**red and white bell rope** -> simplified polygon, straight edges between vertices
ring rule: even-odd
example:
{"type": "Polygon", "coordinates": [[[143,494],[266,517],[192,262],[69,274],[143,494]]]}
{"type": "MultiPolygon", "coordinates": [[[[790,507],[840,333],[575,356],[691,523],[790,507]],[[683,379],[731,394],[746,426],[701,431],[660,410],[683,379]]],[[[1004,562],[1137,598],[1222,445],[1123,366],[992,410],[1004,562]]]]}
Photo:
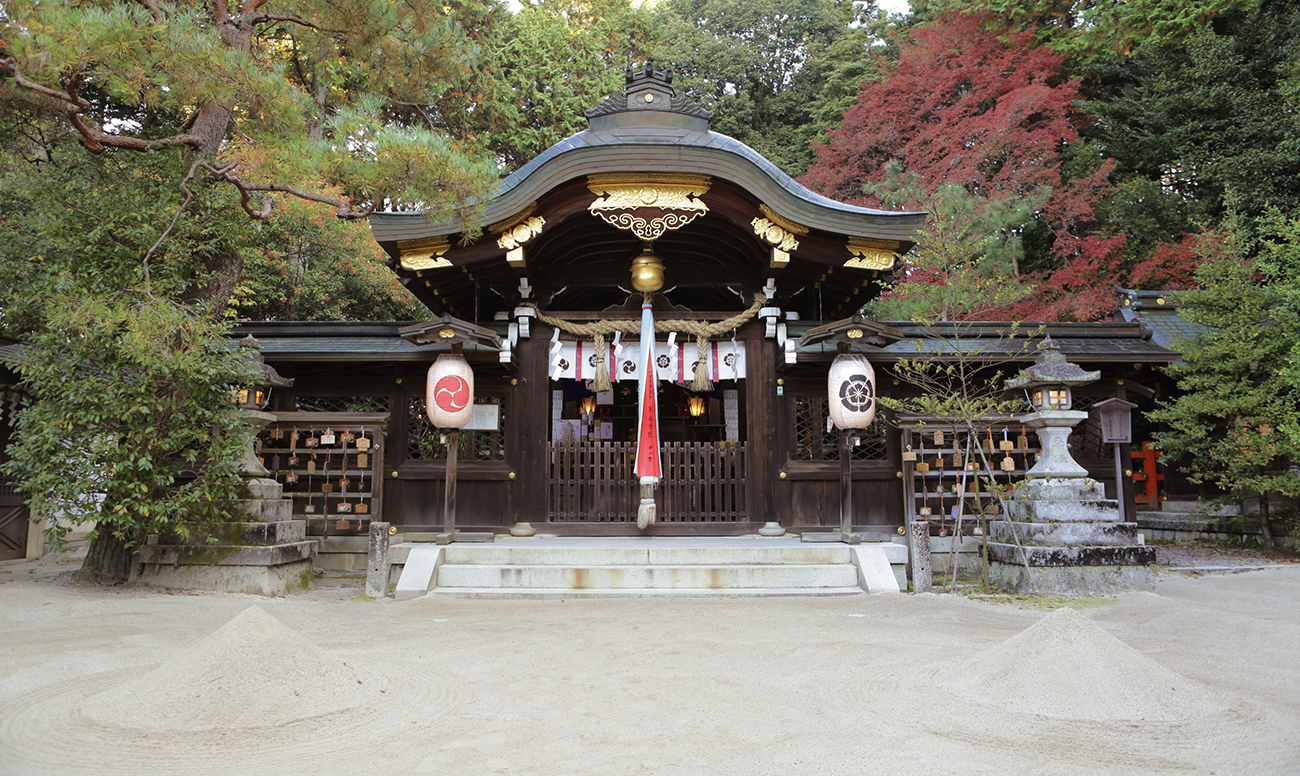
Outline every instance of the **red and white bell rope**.
{"type": "Polygon", "coordinates": [[[641,499],[637,515],[637,526],[643,530],[656,520],[654,491],[662,476],[662,471],[658,424],[657,392],[658,386],[654,340],[654,323],[650,293],[646,294],[642,308],[637,452],[634,472],[639,477],[641,488],[641,499]]]}

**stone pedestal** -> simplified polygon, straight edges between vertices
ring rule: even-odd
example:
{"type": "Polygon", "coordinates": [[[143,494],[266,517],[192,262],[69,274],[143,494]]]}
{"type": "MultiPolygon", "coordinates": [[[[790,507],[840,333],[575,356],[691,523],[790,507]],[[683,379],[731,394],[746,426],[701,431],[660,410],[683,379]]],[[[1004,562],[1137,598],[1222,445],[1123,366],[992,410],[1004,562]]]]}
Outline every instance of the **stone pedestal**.
{"type": "Polygon", "coordinates": [[[273,595],[281,595],[308,587],[313,576],[312,559],[316,543],[306,540],[306,520],[292,520],[292,501],[282,497],[282,486],[273,480],[258,478],[247,481],[251,498],[236,502],[236,510],[244,517],[240,521],[209,525],[185,524],[189,536],[183,540],[176,534],[154,535],[140,551],[141,570],[138,579],[142,584],[173,589],[198,589],[273,595]]]}
{"type": "Polygon", "coordinates": [[[1024,491],[1008,502],[1008,520],[991,522],[988,549],[991,582],[1021,593],[1036,592],[1063,595],[1099,595],[1155,588],[1150,566],[1155,562],[1155,549],[1138,544],[1136,523],[1120,522],[1118,501],[1105,499],[1103,485],[1088,478],[1032,479],[1024,491]]]}

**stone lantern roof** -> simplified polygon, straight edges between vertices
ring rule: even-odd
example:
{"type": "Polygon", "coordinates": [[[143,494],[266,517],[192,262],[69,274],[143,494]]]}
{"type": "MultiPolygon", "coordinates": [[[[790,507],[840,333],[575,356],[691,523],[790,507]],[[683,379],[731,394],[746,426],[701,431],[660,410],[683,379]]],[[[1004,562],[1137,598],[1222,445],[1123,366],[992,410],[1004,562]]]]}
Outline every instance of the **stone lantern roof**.
{"type": "Polygon", "coordinates": [[[1076,364],[1067,361],[1058,344],[1049,336],[1039,345],[1039,354],[1034,364],[1023,370],[1017,377],[1007,380],[1006,385],[1008,389],[1029,388],[1054,384],[1061,384],[1072,387],[1085,385],[1097,381],[1100,376],[1100,371],[1087,372],[1076,364]]]}

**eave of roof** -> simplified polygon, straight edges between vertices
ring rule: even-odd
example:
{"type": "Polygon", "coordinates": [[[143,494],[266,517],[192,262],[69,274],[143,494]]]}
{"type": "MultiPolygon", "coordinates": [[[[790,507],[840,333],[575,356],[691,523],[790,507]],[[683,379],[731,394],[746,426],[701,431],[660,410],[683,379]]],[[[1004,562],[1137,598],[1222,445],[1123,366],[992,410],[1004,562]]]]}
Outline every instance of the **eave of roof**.
{"type": "MultiPolygon", "coordinates": [[[[659,114],[649,111],[625,115],[629,124],[609,125],[602,129],[589,128],[559,142],[501,181],[485,201],[472,204],[480,208],[479,222],[485,225],[509,219],[556,186],[584,175],[613,172],[676,173],[703,174],[727,180],[753,193],[781,216],[808,227],[842,235],[912,242],[928,214],[921,212],[894,212],[853,206],[824,197],[805,188],[749,146],[726,135],[682,125],[677,114],[659,114]]],[[[457,220],[433,221],[419,212],[376,212],[369,217],[376,241],[383,243],[447,235],[461,231],[457,220]]]]}
{"type": "MultiPolygon", "coordinates": [[[[445,348],[415,345],[401,338],[398,331],[410,322],[261,322],[236,325],[232,336],[254,335],[260,342],[266,362],[309,361],[391,362],[400,361],[428,362],[445,348]]],[[[1082,363],[1110,362],[1162,364],[1178,361],[1181,355],[1152,341],[1142,326],[1136,323],[1050,323],[1041,334],[1049,334],[1070,360],[1082,363]]],[[[878,322],[903,331],[904,338],[886,347],[862,349],[873,361],[888,362],[925,355],[941,358],[953,358],[956,348],[967,355],[1006,347],[1005,333],[1011,331],[1012,323],[944,324],[938,327],[923,327],[907,322],[878,322]],[[952,336],[960,330],[961,338],[952,336]]],[[[837,350],[834,344],[797,347],[797,357],[802,364],[833,360],[837,350]]],[[[796,340],[806,331],[824,322],[787,323],[787,336],[796,340]]],[[[482,351],[481,358],[495,359],[496,350],[466,346],[467,354],[482,351]]],[[[1023,361],[1032,362],[1038,353],[1031,344],[1023,350],[1023,361]]],[[[1039,324],[1019,324],[1019,332],[1037,332],[1039,324]]],[[[486,327],[504,336],[508,324],[494,324],[486,327]]]]}
{"type": "MultiPolygon", "coordinates": [[[[241,337],[251,334],[258,339],[264,360],[268,362],[309,362],[314,361],[337,362],[397,362],[401,361],[428,362],[440,353],[450,351],[450,345],[418,345],[400,337],[400,330],[419,322],[292,322],[248,322],[239,324],[232,329],[231,337],[241,337]]],[[[468,356],[496,360],[497,349],[487,346],[468,344],[463,349],[468,356]]],[[[501,336],[505,335],[508,323],[486,327],[501,336]]]]}
{"type": "MultiPolygon", "coordinates": [[[[902,339],[883,348],[862,348],[863,352],[874,361],[888,362],[925,356],[946,360],[988,353],[990,358],[1005,358],[1008,351],[1018,360],[1031,362],[1038,356],[1035,343],[1050,335],[1068,359],[1078,362],[1172,363],[1180,359],[1180,354],[1165,348],[1151,340],[1149,331],[1137,323],[1051,323],[965,322],[922,326],[909,322],[881,322],[905,333],[902,339]],[[1015,340],[1007,340],[1014,327],[1017,334],[1015,340]]],[[[836,347],[827,345],[812,345],[795,349],[800,362],[816,362],[835,358],[836,347]]],[[[815,323],[787,324],[787,336],[796,339],[815,323]]]]}

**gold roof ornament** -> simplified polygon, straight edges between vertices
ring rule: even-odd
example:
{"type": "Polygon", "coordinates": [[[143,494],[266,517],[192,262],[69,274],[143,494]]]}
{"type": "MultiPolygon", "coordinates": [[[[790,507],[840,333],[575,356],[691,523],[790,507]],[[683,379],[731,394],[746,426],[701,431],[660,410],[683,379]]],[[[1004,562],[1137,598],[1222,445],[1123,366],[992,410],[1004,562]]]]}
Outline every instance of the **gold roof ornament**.
{"type": "Polygon", "coordinates": [[[857,237],[850,237],[847,242],[847,248],[852,257],[844,263],[843,267],[881,271],[890,269],[894,267],[897,259],[897,252],[901,246],[900,242],[892,240],[885,240],[857,237]]]}
{"type": "Polygon", "coordinates": [[[590,212],[616,228],[631,232],[645,242],[653,241],[668,231],[681,228],[708,212],[708,207],[699,197],[709,190],[711,179],[707,176],[654,174],[650,173],[630,175],[620,173],[588,175],[588,189],[598,197],[587,207],[590,212]],[[659,211],[659,216],[643,212],[648,210],[659,211]]]}
{"type": "Polygon", "coordinates": [[[542,216],[533,216],[525,219],[504,230],[497,241],[498,247],[508,250],[512,250],[521,246],[540,234],[546,222],[542,216]]]}
{"type": "Polygon", "coordinates": [[[450,240],[444,236],[414,240],[403,240],[397,241],[401,267],[408,270],[421,271],[453,266],[443,255],[450,247],[450,240]]]}

